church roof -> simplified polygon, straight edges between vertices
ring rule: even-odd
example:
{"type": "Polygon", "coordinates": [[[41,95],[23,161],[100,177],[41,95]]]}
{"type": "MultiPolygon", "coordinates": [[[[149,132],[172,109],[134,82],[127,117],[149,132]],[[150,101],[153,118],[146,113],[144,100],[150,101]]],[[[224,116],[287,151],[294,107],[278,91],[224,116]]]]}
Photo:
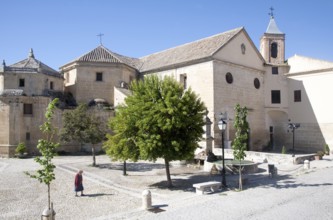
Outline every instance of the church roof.
{"type": "Polygon", "coordinates": [[[71,62],[71,63],[76,62],[90,62],[109,63],[120,63],[125,64],[134,68],[136,68],[137,64],[139,63],[138,59],[124,56],[113,52],[106,48],[102,45],[101,45],[89,52],[83,55],[71,62]]]}
{"type": "Polygon", "coordinates": [[[28,58],[9,66],[6,66],[5,69],[6,71],[21,72],[27,72],[40,73],[57,77],[62,77],[62,75],[58,72],[40,61],[36,59],[35,60],[34,54],[32,48],[29,53],[29,54],[28,58]]]}
{"type": "Polygon", "coordinates": [[[276,22],[275,21],[274,16],[271,16],[269,24],[265,33],[272,34],[283,34],[285,33],[281,32],[277,26],[276,22]]]}
{"type": "Polygon", "coordinates": [[[241,27],[202,39],[172,48],[159,52],[139,58],[133,58],[121,55],[113,52],[101,45],[71,62],[59,68],[62,69],[76,62],[87,62],[110,63],[121,63],[136,69],[141,72],[155,71],[172,67],[179,66],[186,64],[193,63],[207,59],[211,59],[212,56],[225,45],[235,36],[245,28],[241,27]]]}
{"type": "Polygon", "coordinates": [[[241,27],[209,37],[196,41],[179,46],[140,58],[142,65],[139,71],[141,72],[152,71],[161,69],[165,69],[172,66],[179,65],[186,63],[193,62],[200,60],[206,59],[212,56],[221,48],[226,44],[244,28],[241,27]]]}

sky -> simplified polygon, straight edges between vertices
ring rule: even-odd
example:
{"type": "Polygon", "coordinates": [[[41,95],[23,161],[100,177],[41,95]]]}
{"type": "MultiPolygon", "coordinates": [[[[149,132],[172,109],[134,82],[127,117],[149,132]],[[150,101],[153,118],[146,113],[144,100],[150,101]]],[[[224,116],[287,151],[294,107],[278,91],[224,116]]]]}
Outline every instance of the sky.
{"type": "Polygon", "coordinates": [[[332,39],[333,33],[333,0],[208,0],[0,0],[0,61],[5,60],[7,66],[27,58],[31,47],[34,52],[35,58],[56,70],[84,54],[89,52],[100,45],[100,39],[99,34],[103,34],[101,39],[104,46],[114,52],[127,56],[137,58],[164,50],[240,27],[245,28],[255,45],[259,48],[260,37],[264,34],[268,25],[270,8],[273,7],[275,20],[280,30],[286,34],[286,59],[296,54],[329,61],[333,61],[332,53],[333,49],[332,39]]]}

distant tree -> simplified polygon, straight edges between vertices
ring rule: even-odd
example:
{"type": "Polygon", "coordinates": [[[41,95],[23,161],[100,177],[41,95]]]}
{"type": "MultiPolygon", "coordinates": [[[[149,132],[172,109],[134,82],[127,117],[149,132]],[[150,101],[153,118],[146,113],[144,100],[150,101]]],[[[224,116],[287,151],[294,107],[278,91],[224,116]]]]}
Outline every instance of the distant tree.
{"type": "Polygon", "coordinates": [[[37,148],[40,150],[41,156],[36,157],[34,160],[42,166],[42,168],[38,170],[36,174],[31,174],[28,172],[24,172],[29,176],[38,180],[42,183],[46,184],[48,188],[48,209],[51,210],[50,187],[51,183],[55,178],[54,170],[56,166],[52,162],[53,157],[56,155],[55,149],[59,146],[59,143],[55,143],[53,139],[55,134],[57,133],[57,129],[52,125],[52,121],[55,107],[58,102],[58,97],[49,103],[45,116],[46,120],[43,125],[40,126],[40,129],[44,135],[44,138],[38,140],[37,148]]]}
{"type": "Polygon", "coordinates": [[[80,104],[76,109],[69,111],[65,112],[63,116],[63,128],[61,129],[60,136],[61,141],[69,142],[74,141],[78,141],[81,146],[85,143],[92,143],[92,151],[93,161],[92,165],[94,166],[96,165],[95,152],[95,145],[101,142],[105,137],[106,131],[105,127],[106,127],[105,123],[101,121],[101,119],[88,112],[88,104],[80,104]]]}
{"type": "Polygon", "coordinates": [[[106,137],[106,129],[104,125],[106,123],[102,122],[102,121],[100,117],[97,117],[93,115],[91,115],[90,118],[90,122],[88,127],[86,131],[87,135],[87,139],[85,141],[92,144],[92,149],[93,161],[92,166],[96,166],[96,159],[95,155],[96,155],[95,149],[95,145],[102,142],[106,137]]]}
{"type": "Polygon", "coordinates": [[[242,190],[242,172],[241,161],[244,160],[245,156],[246,156],[245,152],[247,148],[248,139],[249,125],[247,121],[247,115],[248,111],[246,107],[241,107],[238,103],[235,108],[236,114],[235,112],[235,117],[234,126],[236,130],[235,138],[233,142],[233,154],[235,159],[239,161],[239,190],[242,190]]]}
{"type": "Polygon", "coordinates": [[[107,154],[112,158],[118,160],[125,160],[129,159],[136,161],[139,159],[154,161],[158,158],[164,158],[168,186],[172,188],[172,183],[170,175],[169,162],[175,160],[193,159],[194,152],[203,133],[205,107],[203,103],[191,89],[184,90],[183,86],[174,79],[170,77],[166,77],[162,80],[156,76],[146,76],[143,81],[133,82],[131,85],[132,95],[125,99],[125,105],[119,107],[116,112],[116,116],[110,121],[109,125],[114,133],[106,135],[108,140],[103,144],[107,154]]]}

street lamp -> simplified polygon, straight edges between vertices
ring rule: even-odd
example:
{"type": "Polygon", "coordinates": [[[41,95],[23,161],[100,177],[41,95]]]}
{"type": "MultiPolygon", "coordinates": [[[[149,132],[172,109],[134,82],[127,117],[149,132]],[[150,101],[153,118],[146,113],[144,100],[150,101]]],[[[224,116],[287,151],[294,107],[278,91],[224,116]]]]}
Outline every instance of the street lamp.
{"type": "MultiPolygon", "coordinates": [[[[293,153],[292,157],[295,157],[295,151],[294,147],[295,137],[295,129],[299,128],[300,126],[300,124],[298,123],[288,123],[288,128],[292,130],[293,136],[293,153]]],[[[290,122],[290,119],[289,120],[290,122]]]]}
{"type": "Polygon", "coordinates": [[[222,142],[222,186],[223,188],[226,187],[225,169],[225,162],[224,145],[224,133],[226,129],[227,125],[227,122],[222,118],[221,118],[218,123],[218,127],[221,132],[222,142]]]}

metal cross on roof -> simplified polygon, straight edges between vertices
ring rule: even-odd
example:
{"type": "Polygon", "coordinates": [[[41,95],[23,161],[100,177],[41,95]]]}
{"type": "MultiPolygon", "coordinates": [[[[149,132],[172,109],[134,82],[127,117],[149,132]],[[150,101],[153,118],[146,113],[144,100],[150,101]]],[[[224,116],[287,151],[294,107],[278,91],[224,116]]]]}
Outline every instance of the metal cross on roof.
{"type": "Polygon", "coordinates": [[[273,10],[274,12],[274,8],[272,7],[268,8],[270,9],[270,13],[267,13],[273,18],[274,17],[273,10]]]}
{"type": "Polygon", "coordinates": [[[95,36],[98,36],[100,39],[100,45],[102,45],[102,36],[103,36],[105,35],[101,33],[95,36]]]}

